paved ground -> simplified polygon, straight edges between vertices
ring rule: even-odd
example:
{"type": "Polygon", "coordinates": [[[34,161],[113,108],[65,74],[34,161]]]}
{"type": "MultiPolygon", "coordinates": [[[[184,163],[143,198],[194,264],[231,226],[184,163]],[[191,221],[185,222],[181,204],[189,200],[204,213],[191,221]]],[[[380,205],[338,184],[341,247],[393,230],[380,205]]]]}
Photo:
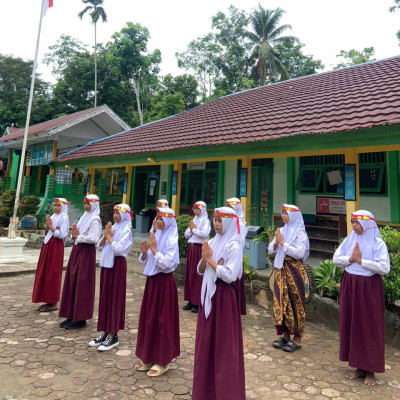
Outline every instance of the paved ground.
{"type": "MultiPolygon", "coordinates": [[[[0,399],[74,399],[173,399],[177,400],[190,399],[193,367],[196,318],[194,313],[181,311],[180,316],[181,344],[181,356],[170,364],[171,370],[161,377],[149,378],[142,372],[135,371],[133,367],[136,360],[134,355],[138,322],[138,316],[145,280],[139,273],[140,267],[134,260],[130,260],[127,287],[127,315],[125,331],[120,333],[120,346],[105,353],[101,353],[86,344],[97,335],[95,318],[85,329],[78,331],[67,331],[58,327],[59,319],[56,312],[38,314],[30,300],[34,275],[21,272],[35,269],[33,264],[26,264],[23,268],[15,266],[0,266],[0,399]],[[18,275],[8,276],[3,272],[6,267],[8,272],[20,269],[18,275]]],[[[248,305],[248,315],[243,318],[243,328],[246,376],[246,395],[250,399],[400,399],[400,351],[387,346],[386,353],[387,372],[379,375],[376,387],[366,387],[361,380],[351,381],[344,377],[348,369],[346,364],[338,361],[338,333],[308,322],[302,350],[291,354],[272,348],[271,343],[275,336],[270,313],[259,306],[248,305]]],[[[184,305],[181,287],[179,292],[180,306],[184,305]]]]}

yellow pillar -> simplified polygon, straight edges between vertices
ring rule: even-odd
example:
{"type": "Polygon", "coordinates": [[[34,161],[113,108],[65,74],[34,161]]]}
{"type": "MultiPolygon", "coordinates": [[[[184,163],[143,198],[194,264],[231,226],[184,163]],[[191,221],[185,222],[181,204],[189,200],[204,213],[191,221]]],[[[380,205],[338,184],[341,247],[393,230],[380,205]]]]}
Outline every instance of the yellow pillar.
{"type": "MultiPolygon", "coordinates": [[[[127,175],[127,180],[126,193],[123,194],[122,202],[129,205],[130,194],[131,190],[132,172],[132,166],[126,166],[125,168],[125,172],[127,175]]],[[[104,170],[103,170],[104,172],[106,171],[104,170]]]]}
{"type": "Polygon", "coordinates": [[[181,185],[182,169],[182,164],[178,161],[173,163],[173,169],[174,173],[177,172],[177,190],[175,195],[172,195],[171,206],[171,207],[175,212],[176,216],[180,215],[179,214],[180,206],[181,185]]]}
{"type": "Polygon", "coordinates": [[[41,176],[42,168],[41,166],[38,166],[37,175],[37,179],[35,180],[40,181],[41,176]]]}
{"type": "Polygon", "coordinates": [[[110,185],[109,194],[112,195],[113,188],[114,174],[114,169],[111,169],[111,174],[110,181],[111,179],[110,185]]]}
{"type": "Polygon", "coordinates": [[[359,169],[358,154],[355,148],[351,149],[344,150],[345,158],[345,164],[355,164],[356,168],[356,174],[355,172],[356,182],[356,201],[346,201],[346,210],[347,232],[349,233],[352,231],[350,217],[351,213],[355,211],[360,209],[360,199],[359,176],[359,169]]]}
{"type": "Polygon", "coordinates": [[[29,177],[31,174],[31,168],[29,165],[27,168],[26,166],[25,172],[25,176],[29,177]]]}
{"type": "Polygon", "coordinates": [[[243,157],[242,160],[242,168],[247,168],[247,191],[246,196],[241,196],[240,200],[241,200],[242,205],[245,215],[245,220],[248,221],[250,220],[251,195],[251,161],[249,157],[243,157]]]}
{"type": "Polygon", "coordinates": [[[95,168],[89,168],[90,181],[89,186],[89,192],[86,194],[88,195],[92,193],[93,191],[94,184],[95,180],[95,168]]]}

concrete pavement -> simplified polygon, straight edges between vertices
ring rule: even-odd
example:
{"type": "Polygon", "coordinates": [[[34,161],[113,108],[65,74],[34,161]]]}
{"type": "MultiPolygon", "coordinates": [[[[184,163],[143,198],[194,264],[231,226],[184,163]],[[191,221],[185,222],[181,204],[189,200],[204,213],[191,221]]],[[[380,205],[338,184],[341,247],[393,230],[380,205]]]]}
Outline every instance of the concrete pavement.
{"type": "MultiPolygon", "coordinates": [[[[140,275],[141,267],[134,259],[129,259],[128,266],[126,330],[120,333],[120,346],[104,353],[88,346],[88,341],[97,336],[95,319],[89,322],[86,328],[76,331],[66,331],[58,326],[60,320],[56,312],[38,313],[31,301],[35,264],[28,263],[13,275],[8,277],[3,271],[4,265],[0,267],[0,399],[65,399],[69,400],[90,399],[148,399],[177,400],[190,399],[192,382],[196,320],[196,314],[180,310],[181,354],[170,366],[171,370],[159,378],[148,378],[145,373],[136,371],[133,367],[136,361],[135,350],[139,311],[146,277],[140,275]]],[[[248,315],[242,318],[244,343],[247,399],[400,399],[400,352],[394,348],[386,347],[387,373],[377,375],[377,386],[368,388],[361,379],[350,381],[344,376],[349,369],[345,363],[338,361],[338,333],[320,325],[307,323],[302,349],[292,354],[275,349],[271,345],[275,335],[270,311],[258,306],[249,304],[248,315]]],[[[180,307],[184,306],[183,288],[179,288],[180,307]]],[[[100,273],[97,269],[96,312],[98,301],[98,284],[100,273]]],[[[7,265],[8,272],[18,267],[7,265]]]]}

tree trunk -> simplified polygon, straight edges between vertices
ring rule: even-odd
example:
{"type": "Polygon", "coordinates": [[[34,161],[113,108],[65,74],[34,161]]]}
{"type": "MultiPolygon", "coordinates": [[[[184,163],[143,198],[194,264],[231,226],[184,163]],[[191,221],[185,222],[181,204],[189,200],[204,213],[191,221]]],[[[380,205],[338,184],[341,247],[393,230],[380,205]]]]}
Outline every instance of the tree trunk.
{"type": "Polygon", "coordinates": [[[95,81],[94,106],[95,108],[97,105],[97,25],[96,23],[94,24],[95,30],[95,50],[94,54],[95,60],[95,81]]]}
{"type": "Polygon", "coordinates": [[[139,86],[134,77],[132,77],[133,85],[135,90],[137,103],[137,107],[140,119],[140,125],[143,125],[143,115],[140,103],[140,99],[139,86]]]}

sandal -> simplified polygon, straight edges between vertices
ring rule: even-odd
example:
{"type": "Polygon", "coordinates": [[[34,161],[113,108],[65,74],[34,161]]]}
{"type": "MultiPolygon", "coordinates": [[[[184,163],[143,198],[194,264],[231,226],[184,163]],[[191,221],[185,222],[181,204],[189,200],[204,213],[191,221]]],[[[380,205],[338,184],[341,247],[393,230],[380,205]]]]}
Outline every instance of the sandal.
{"type": "Polygon", "coordinates": [[[147,376],[152,377],[156,377],[160,376],[169,370],[169,366],[164,367],[161,365],[157,364],[153,364],[147,373],[147,376]],[[152,370],[157,372],[155,373],[150,373],[152,370]]]}
{"type": "Polygon", "coordinates": [[[50,306],[49,304],[45,304],[43,305],[39,308],[39,312],[48,312],[58,310],[58,307],[50,306]]]}
{"type": "Polygon", "coordinates": [[[288,343],[289,342],[282,337],[279,337],[279,338],[273,341],[272,346],[275,348],[284,348],[282,347],[288,343]]]}
{"type": "Polygon", "coordinates": [[[301,349],[301,346],[297,345],[296,343],[292,341],[288,341],[282,348],[284,351],[292,353],[297,350],[301,349]]]}
{"type": "Polygon", "coordinates": [[[41,312],[41,310],[45,305],[46,307],[46,303],[42,304],[36,309],[36,311],[41,312]]]}
{"type": "Polygon", "coordinates": [[[140,364],[136,364],[135,366],[135,370],[140,371],[147,371],[151,368],[152,364],[153,363],[146,363],[148,364],[140,362],[140,364]],[[138,366],[139,365],[141,366],[138,366]]]}

